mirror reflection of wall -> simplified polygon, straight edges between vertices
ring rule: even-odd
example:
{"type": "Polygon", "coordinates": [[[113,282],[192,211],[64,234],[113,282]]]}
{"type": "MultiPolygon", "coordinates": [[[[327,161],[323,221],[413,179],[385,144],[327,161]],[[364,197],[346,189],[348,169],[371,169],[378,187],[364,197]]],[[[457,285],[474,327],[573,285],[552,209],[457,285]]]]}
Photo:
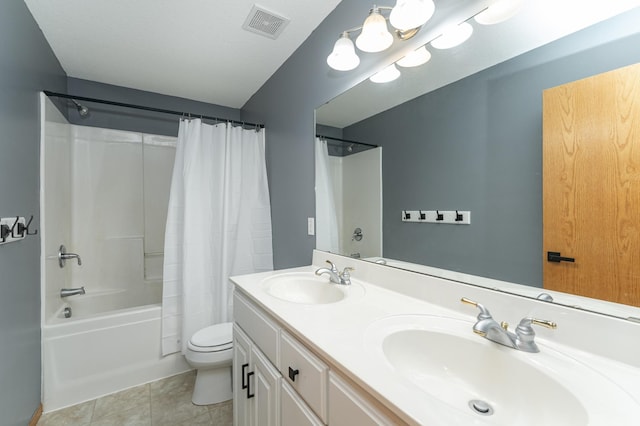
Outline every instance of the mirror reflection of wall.
{"type": "MultiPolygon", "coordinates": [[[[635,63],[640,61],[640,33],[636,30],[640,9],[634,10],[600,23],[428,93],[365,119],[340,126],[343,138],[361,140],[384,147],[385,155],[383,167],[384,207],[384,253],[385,257],[536,287],[542,287],[542,94],[546,89],[635,63]],[[431,226],[400,222],[400,211],[411,208],[473,211],[473,224],[468,227],[431,226]]],[[[368,88],[383,99],[393,92],[395,82],[384,86],[365,81],[352,91],[361,92],[368,88]]],[[[320,124],[332,125],[321,118],[332,109],[333,101],[321,107],[317,114],[320,124]]],[[[404,71],[419,73],[428,80],[430,71],[427,63],[422,70],[404,71]]],[[[336,104],[349,104],[341,98],[336,104]]],[[[461,58],[464,53],[462,49],[456,52],[461,58]]]]}
{"type": "Polygon", "coordinates": [[[355,141],[349,141],[332,135],[339,134],[329,128],[320,128],[316,140],[316,245],[318,249],[347,255],[357,258],[368,258],[382,255],[382,179],[381,172],[382,150],[374,145],[355,141]]]}

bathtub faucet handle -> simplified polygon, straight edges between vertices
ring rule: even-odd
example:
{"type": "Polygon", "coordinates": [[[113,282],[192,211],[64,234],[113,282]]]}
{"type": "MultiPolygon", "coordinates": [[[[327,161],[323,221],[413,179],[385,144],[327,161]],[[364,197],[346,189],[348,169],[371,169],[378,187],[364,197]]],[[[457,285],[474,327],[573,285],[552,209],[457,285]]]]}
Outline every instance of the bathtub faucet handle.
{"type": "Polygon", "coordinates": [[[66,252],[66,249],[64,245],[59,246],[58,259],[60,268],[64,267],[67,260],[72,259],[77,259],[78,265],[81,266],[82,264],[81,259],[79,255],[75,253],[70,253],[66,252]]]}

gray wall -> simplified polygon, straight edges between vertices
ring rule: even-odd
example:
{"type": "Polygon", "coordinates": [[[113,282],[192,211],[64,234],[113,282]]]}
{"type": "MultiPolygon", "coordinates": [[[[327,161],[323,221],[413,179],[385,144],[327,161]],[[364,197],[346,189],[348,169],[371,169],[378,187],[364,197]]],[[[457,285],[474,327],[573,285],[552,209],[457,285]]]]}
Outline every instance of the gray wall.
{"type": "Polygon", "coordinates": [[[545,89],[640,61],[640,34],[636,34],[640,11],[596,26],[481,72],[344,129],[344,138],[362,140],[383,146],[384,240],[384,256],[540,287],[542,283],[542,93],[545,89]],[[417,210],[471,210],[472,226],[454,226],[400,222],[400,211],[417,210]]]}
{"type": "MultiPolygon", "coordinates": [[[[45,89],[66,91],[66,76],[23,1],[1,1],[0,8],[0,126],[2,130],[0,144],[0,216],[35,215],[34,228],[39,230],[39,91],[45,89]]],[[[0,246],[0,424],[10,426],[26,425],[39,404],[41,395],[40,328],[40,236],[31,236],[22,241],[0,246]]]]}
{"type": "MultiPolygon", "coordinates": [[[[272,213],[274,266],[278,269],[309,264],[315,244],[315,237],[307,235],[307,217],[315,217],[314,170],[314,152],[313,147],[315,131],[314,114],[315,109],[372,74],[378,63],[393,56],[398,57],[400,48],[408,48],[409,44],[393,47],[383,54],[361,55],[361,64],[356,70],[344,73],[332,70],[326,65],[326,59],[342,31],[361,24],[372,4],[361,0],[343,0],[298,49],[242,108],[243,119],[266,123],[266,150],[272,213]]],[[[430,33],[426,32],[420,37],[428,37],[430,33]]],[[[415,43],[419,43],[422,38],[416,37],[415,43]]]]}
{"type": "MultiPolygon", "coordinates": [[[[73,78],[68,78],[68,93],[73,95],[164,109],[205,115],[225,119],[240,120],[240,110],[232,108],[139,90],[73,78]]],[[[81,103],[90,109],[90,114],[85,118],[80,117],[75,107],[69,103],[68,112],[69,121],[74,124],[139,132],[172,136],[177,136],[179,116],[81,101],[81,103]]]]}

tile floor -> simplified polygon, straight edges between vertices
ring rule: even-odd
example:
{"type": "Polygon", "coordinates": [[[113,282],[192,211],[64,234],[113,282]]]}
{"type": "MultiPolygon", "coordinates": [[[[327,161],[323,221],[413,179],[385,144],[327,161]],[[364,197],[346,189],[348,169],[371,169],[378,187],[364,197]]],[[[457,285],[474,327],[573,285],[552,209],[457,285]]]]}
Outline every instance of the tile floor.
{"type": "Polygon", "coordinates": [[[191,403],[191,396],[195,379],[195,371],[185,373],[129,389],[47,414],[43,415],[37,425],[42,426],[177,426],[185,425],[192,426],[232,426],[232,401],[208,406],[197,406],[191,403]]]}

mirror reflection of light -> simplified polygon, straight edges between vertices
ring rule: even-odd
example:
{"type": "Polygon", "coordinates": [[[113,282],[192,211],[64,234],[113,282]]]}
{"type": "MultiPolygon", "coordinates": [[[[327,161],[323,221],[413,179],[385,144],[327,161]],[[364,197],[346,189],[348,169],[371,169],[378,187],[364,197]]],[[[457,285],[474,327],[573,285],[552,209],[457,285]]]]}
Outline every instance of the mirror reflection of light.
{"type": "Polygon", "coordinates": [[[434,48],[441,49],[448,49],[460,45],[470,38],[473,32],[473,27],[467,21],[450,28],[447,30],[440,36],[432,41],[431,44],[434,48]]]}
{"type": "Polygon", "coordinates": [[[507,20],[514,16],[518,13],[524,4],[524,0],[498,0],[484,11],[479,14],[474,18],[477,23],[484,25],[493,25],[507,20]]]}
{"type": "Polygon", "coordinates": [[[361,33],[356,40],[356,45],[361,51],[373,53],[382,51],[388,48],[393,42],[393,36],[388,30],[386,19],[381,15],[378,8],[373,8],[364,23],[361,33]]]}
{"type": "Polygon", "coordinates": [[[400,76],[400,72],[395,65],[396,64],[392,64],[370,77],[370,81],[376,83],[385,83],[390,82],[396,79],[400,76]]]}
{"type": "Polygon", "coordinates": [[[359,64],[360,60],[355,51],[354,45],[347,32],[343,32],[340,38],[337,40],[331,53],[327,58],[327,64],[332,68],[339,71],[348,71],[356,68],[359,64]]]}
{"type": "Polygon", "coordinates": [[[423,46],[411,52],[401,59],[395,63],[402,67],[414,67],[419,66],[429,61],[431,57],[430,52],[423,46]]]}
{"type": "Polygon", "coordinates": [[[390,14],[389,20],[392,26],[400,30],[408,30],[420,27],[426,23],[431,17],[435,10],[435,6],[432,0],[397,0],[396,4],[390,14]]]}

